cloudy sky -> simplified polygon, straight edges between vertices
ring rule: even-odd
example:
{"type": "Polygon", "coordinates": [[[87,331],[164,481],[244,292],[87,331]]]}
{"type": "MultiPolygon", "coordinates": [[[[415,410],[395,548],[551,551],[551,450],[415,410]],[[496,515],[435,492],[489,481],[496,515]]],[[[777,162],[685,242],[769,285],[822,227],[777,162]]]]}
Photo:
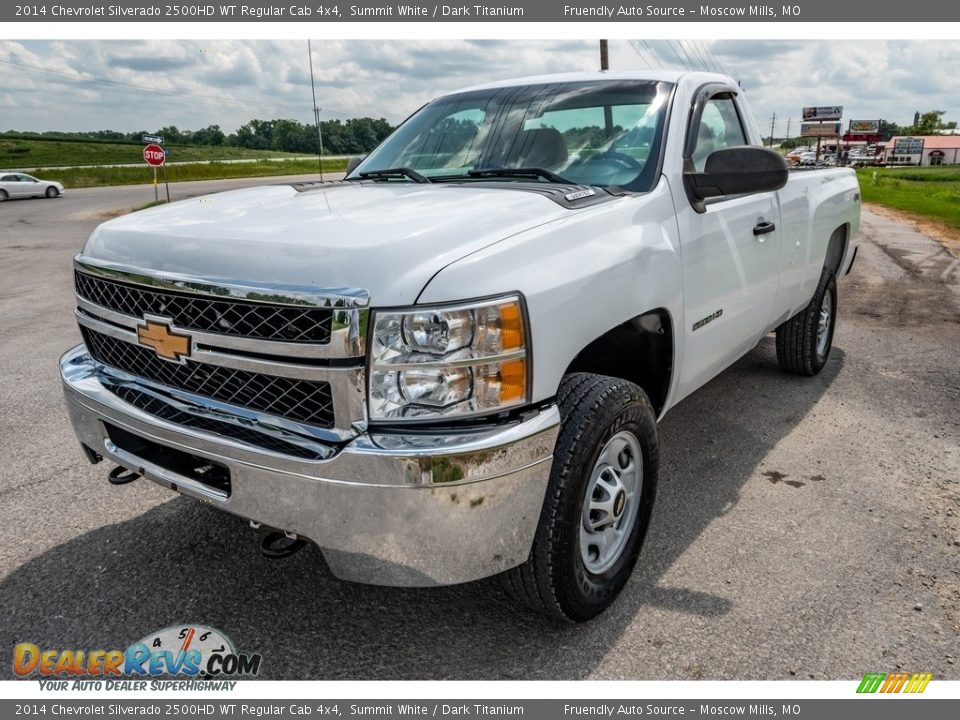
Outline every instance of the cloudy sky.
{"type": "MultiPolygon", "coordinates": [[[[190,130],[216,123],[229,133],[251,118],[290,117],[306,122],[313,120],[306,41],[91,41],[0,41],[0,130],[154,130],[167,124],[190,130]]],[[[931,41],[757,41],[727,40],[686,42],[610,40],[611,68],[682,67],[682,63],[721,67],[743,83],[762,128],[769,128],[772,113],[778,114],[777,134],[785,133],[787,117],[796,131],[801,105],[844,105],[846,119],[883,119],[909,125],[915,111],[946,110],[948,119],[960,120],[960,43],[931,41]]],[[[597,41],[430,41],[320,40],[313,42],[318,101],[325,119],[370,115],[397,122],[435,95],[470,84],[530,74],[597,69],[597,41]]]]}

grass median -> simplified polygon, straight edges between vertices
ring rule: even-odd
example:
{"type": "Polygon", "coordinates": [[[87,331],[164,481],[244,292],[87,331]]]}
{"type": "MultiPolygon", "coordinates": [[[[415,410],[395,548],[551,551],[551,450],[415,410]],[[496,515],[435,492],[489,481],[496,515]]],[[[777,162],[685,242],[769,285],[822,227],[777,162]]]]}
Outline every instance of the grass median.
{"type": "MultiPolygon", "coordinates": [[[[0,137],[0,169],[59,167],[77,165],[90,165],[143,163],[143,143],[117,143],[94,141],[23,139],[0,137]]],[[[210,161],[244,159],[266,159],[284,157],[307,157],[302,154],[224,146],[178,145],[167,145],[168,161],[210,161]]]]}
{"type": "MultiPolygon", "coordinates": [[[[173,165],[167,168],[167,180],[172,183],[191,181],[304,174],[318,174],[318,164],[316,158],[302,160],[276,161],[264,160],[239,163],[212,163],[173,165]]],[[[28,171],[46,180],[57,180],[67,188],[80,188],[124,185],[153,184],[153,169],[144,165],[140,167],[87,167],[53,171],[28,171]]],[[[324,159],[323,170],[330,173],[345,172],[347,159],[324,159]]],[[[157,174],[158,182],[163,183],[163,169],[159,168],[157,174]]]]}
{"type": "Polygon", "coordinates": [[[858,171],[862,198],[865,202],[877,204],[940,223],[954,230],[960,230],[960,167],[946,167],[921,168],[863,168],[858,171]]]}

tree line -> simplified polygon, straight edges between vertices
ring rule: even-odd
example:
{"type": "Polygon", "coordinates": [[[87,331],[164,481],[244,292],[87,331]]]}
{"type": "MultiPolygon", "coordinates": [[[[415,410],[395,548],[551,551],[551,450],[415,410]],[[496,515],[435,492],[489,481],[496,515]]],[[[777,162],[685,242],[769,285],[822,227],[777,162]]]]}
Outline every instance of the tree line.
{"type": "MultiPolygon", "coordinates": [[[[260,120],[254,119],[239,127],[235,133],[224,133],[218,124],[195,130],[182,130],[172,125],[153,130],[140,130],[126,133],[112,130],[77,132],[48,131],[42,132],[9,131],[0,133],[0,137],[15,137],[29,139],[70,140],[104,142],[130,142],[141,143],[142,135],[160,135],[166,144],[180,145],[226,146],[299,153],[316,153],[318,149],[317,126],[289,119],[260,120]]],[[[368,153],[395,129],[383,118],[362,117],[349,119],[320,121],[323,139],[324,154],[343,155],[368,153]]]]}

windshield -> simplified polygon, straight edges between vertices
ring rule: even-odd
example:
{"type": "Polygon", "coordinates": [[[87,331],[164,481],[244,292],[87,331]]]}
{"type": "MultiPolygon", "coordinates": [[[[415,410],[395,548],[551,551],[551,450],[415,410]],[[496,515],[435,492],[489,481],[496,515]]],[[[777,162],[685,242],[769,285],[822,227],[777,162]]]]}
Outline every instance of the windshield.
{"type": "MultiPolygon", "coordinates": [[[[455,94],[438,99],[422,108],[395,131],[352,172],[350,178],[399,168],[435,182],[490,179],[544,182],[568,182],[596,186],[618,186],[630,191],[648,192],[655,182],[670,84],[647,81],[606,80],[492,88],[455,94]],[[544,173],[510,176],[509,169],[548,171],[544,173]]],[[[410,175],[382,174],[384,180],[409,181],[410,175]]]]}

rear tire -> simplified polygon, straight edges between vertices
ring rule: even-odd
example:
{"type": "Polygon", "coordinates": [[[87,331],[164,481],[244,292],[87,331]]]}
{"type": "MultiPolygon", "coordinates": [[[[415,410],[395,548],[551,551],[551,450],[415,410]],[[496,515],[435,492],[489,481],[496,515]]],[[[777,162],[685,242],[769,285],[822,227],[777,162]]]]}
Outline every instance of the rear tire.
{"type": "Polygon", "coordinates": [[[46,198],[54,198],[58,196],[59,192],[55,187],[48,187],[45,192],[46,198]]]}
{"type": "Polygon", "coordinates": [[[561,621],[582,622],[592,619],[613,603],[634,570],[650,521],[658,475],[658,432],[655,413],[644,391],[629,381],[586,373],[568,374],[561,383],[557,398],[562,420],[550,478],[530,558],[526,563],[499,576],[504,587],[512,596],[535,611],[561,621]]]}
{"type": "Polygon", "coordinates": [[[820,372],[828,359],[832,344],[836,319],[837,303],[837,293],[835,277],[831,270],[824,268],[816,292],[807,307],[779,326],[776,330],[776,346],[778,362],[782,370],[794,374],[813,376],[820,372]]]}
{"type": "Polygon", "coordinates": [[[0,202],[6,201],[8,198],[8,193],[4,190],[0,190],[0,202]]]}

